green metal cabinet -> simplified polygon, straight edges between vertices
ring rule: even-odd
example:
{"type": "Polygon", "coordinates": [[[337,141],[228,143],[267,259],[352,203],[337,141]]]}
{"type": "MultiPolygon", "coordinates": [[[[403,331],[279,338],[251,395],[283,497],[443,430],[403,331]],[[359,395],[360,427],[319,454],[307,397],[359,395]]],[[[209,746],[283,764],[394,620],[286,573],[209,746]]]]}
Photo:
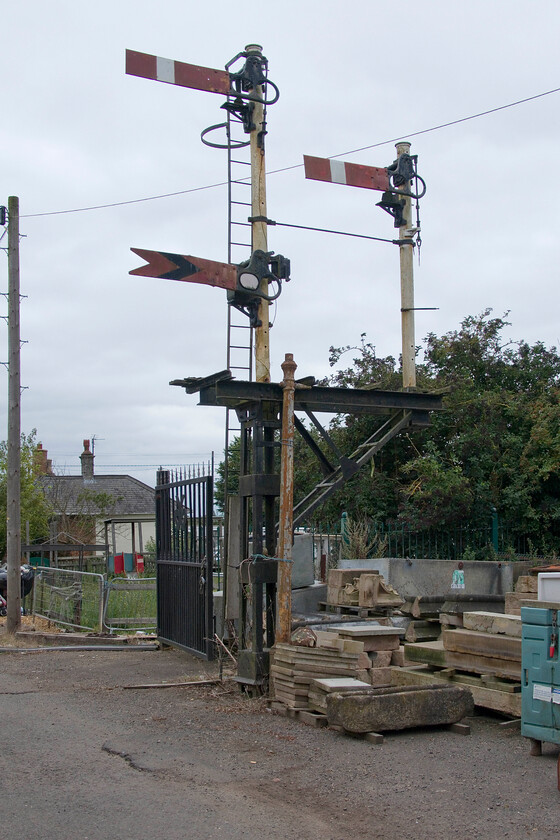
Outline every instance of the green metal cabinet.
{"type": "Polygon", "coordinates": [[[540,741],[560,743],[560,664],[558,652],[558,612],[560,605],[541,602],[534,602],[540,606],[521,608],[522,627],[522,716],[521,731],[522,735],[540,741]]]}

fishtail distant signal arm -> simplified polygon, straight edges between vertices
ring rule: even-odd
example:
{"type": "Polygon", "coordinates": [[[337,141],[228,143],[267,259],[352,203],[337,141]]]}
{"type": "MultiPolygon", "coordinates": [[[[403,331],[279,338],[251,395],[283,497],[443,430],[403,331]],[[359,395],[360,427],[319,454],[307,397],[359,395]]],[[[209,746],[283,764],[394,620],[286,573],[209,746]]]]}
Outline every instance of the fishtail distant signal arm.
{"type": "Polygon", "coordinates": [[[129,272],[132,275],[143,276],[198,283],[235,291],[237,284],[237,268],[233,265],[187,255],[180,255],[171,253],[132,248],[133,252],[146,261],[147,264],[129,272]]]}

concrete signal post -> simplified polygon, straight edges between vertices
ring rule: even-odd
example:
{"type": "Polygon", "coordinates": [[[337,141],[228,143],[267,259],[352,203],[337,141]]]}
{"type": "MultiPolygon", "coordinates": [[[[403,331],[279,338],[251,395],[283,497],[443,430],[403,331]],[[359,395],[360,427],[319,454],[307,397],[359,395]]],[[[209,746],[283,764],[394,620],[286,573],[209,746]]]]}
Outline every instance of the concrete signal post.
{"type": "MultiPolygon", "coordinates": [[[[415,349],[414,285],[413,266],[414,242],[410,234],[412,227],[411,221],[412,201],[410,194],[404,194],[403,223],[399,228],[401,307],[402,341],[402,365],[403,387],[406,391],[416,388],[415,349]]],[[[404,154],[409,155],[411,145],[408,141],[396,144],[397,160],[404,154]]],[[[407,181],[403,189],[407,193],[411,192],[411,182],[407,181]]]]}

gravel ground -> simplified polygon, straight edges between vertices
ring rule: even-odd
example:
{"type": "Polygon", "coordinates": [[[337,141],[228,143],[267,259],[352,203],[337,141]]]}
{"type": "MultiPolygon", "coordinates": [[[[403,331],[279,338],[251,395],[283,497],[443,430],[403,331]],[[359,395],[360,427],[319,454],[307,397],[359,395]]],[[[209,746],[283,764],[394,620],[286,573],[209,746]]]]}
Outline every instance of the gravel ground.
{"type": "Polygon", "coordinates": [[[168,840],[214,838],[340,840],[344,838],[446,840],[456,837],[521,840],[557,838],[560,807],[556,773],[557,747],[547,743],[540,758],[529,757],[529,743],[501,718],[479,713],[470,720],[471,734],[465,737],[441,728],[390,733],[378,746],[325,729],[315,729],[269,711],[265,701],[245,699],[236,684],[155,689],[128,689],[124,686],[215,677],[217,666],[201,662],[183,652],[169,649],[162,651],[1,653],[2,772],[0,779],[1,839],[106,840],[107,836],[129,840],[161,836],[168,840]]]}

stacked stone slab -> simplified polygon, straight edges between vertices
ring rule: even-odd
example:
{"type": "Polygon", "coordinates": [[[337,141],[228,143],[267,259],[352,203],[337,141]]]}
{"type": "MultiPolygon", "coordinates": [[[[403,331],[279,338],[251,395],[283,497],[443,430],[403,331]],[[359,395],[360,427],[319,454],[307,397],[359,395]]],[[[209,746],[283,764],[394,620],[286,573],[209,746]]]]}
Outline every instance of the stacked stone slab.
{"type": "Polygon", "coordinates": [[[519,681],[521,676],[521,621],[520,616],[478,611],[463,614],[463,628],[450,628],[443,627],[441,641],[423,643],[405,646],[405,654],[408,660],[446,668],[453,668],[465,672],[519,681]]]}
{"type": "Polygon", "coordinates": [[[351,623],[330,625],[328,630],[316,631],[318,645],[341,646],[346,650],[352,650],[360,654],[356,677],[374,687],[391,685],[391,666],[399,664],[396,660],[399,654],[400,646],[400,640],[403,630],[392,626],[383,626],[368,622],[358,624],[351,623]]]}
{"type": "Polygon", "coordinates": [[[336,647],[312,647],[278,644],[273,648],[270,672],[271,680],[271,696],[293,709],[309,709],[309,687],[313,679],[336,677],[356,678],[359,654],[342,650],[336,647]]]}
{"type": "Polygon", "coordinates": [[[531,575],[524,575],[519,577],[516,583],[514,592],[505,593],[505,612],[508,614],[521,615],[521,602],[529,600],[537,600],[538,594],[538,577],[531,575]]]}
{"type": "Polygon", "coordinates": [[[312,709],[322,714],[326,714],[327,710],[327,696],[332,693],[337,692],[349,692],[369,689],[370,687],[366,682],[353,678],[327,678],[325,679],[316,679],[312,680],[309,690],[309,704],[312,709]]]}
{"type": "Polygon", "coordinates": [[[477,611],[463,613],[463,628],[443,629],[442,640],[417,644],[405,644],[405,655],[408,663],[414,662],[415,668],[404,667],[393,670],[392,684],[416,686],[437,681],[468,686],[476,705],[516,717],[521,717],[521,618],[517,615],[477,611]]]}

